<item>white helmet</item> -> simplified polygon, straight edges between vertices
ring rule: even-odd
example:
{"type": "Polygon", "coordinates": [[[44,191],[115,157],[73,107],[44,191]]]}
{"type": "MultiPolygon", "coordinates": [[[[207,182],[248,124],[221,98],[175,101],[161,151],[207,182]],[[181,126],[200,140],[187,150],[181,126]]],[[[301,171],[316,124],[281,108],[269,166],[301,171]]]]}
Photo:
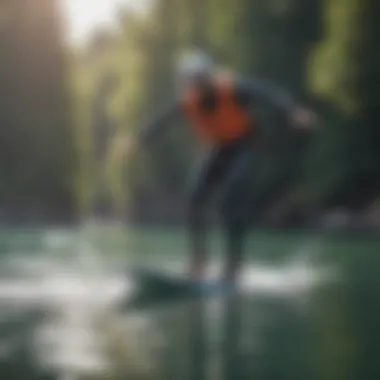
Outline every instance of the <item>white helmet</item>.
{"type": "Polygon", "coordinates": [[[182,57],[179,64],[178,73],[179,78],[181,82],[187,81],[193,78],[198,76],[209,75],[214,71],[214,64],[211,58],[209,58],[204,52],[197,50],[199,51],[194,51],[182,57]]]}

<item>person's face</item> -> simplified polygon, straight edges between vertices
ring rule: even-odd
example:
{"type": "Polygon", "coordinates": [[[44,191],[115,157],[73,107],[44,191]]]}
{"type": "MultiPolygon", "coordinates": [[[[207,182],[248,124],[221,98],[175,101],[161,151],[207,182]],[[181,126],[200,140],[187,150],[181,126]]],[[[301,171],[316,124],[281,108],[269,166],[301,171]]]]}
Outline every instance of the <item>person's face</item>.
{"type": "Polygon", "coordinates": [[[200,74],[194,75],[188,78],[185,82],[185,87],[202,87],[206,86],[211,83],[212,77],[210,74],[203,73],[205,74],[200,74]]]}

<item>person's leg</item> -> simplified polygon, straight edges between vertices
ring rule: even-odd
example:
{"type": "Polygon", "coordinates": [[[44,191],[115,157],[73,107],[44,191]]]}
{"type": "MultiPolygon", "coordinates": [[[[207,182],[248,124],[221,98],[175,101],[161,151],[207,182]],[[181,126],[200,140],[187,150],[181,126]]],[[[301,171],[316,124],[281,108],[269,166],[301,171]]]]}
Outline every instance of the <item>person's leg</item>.
{"type": "Polygon", "coordinates": [[[215,186],[220,177],[223,166],[223,162],[225,161],[223,148],[216,147],[205,156],[197,166],[190,185],[190,194],[188,204],[188,218],[190,245],[190,275],[200,279],[203,276],[206,265],[206,235],[205,214],[207,202],[211,191],[215,186]]]}
{"type": "Polygon", "coordinates": [[[226,260],[225,269],[223,274],[224,280],[229,283],[234,284],[241,268],[241,261],[242,263],[245,236],[249,225],[249,216],[251,211],[250,198],[250,179],[252,175],[253,162],[252,147],[249,141],[236,145],[234,153],[231,156],[224,179],[221,203],[221,208],[226,237],[226,260]]]}
{"type": "Polygon", "coordinates": [[[225,268],[222,275],[222,279],[227,291],[223,300],[223,333],[222,355],[223,359],[222,364],[222,378],[228,380],[241,378],[241,369],[239,357],[239,345],[241,334],[242,299],[238,292],[230,292],[237,284],[237,278],[240,272],[243,253],[243,247],[245,235],[247,231],[250,211],[250,189],[249,184],[252,173],[252,148],[250,140],[238,142],[231,148],[231,152],[223,174],[221,206],[222,216],[226,239],[226,253],[225,268]]]}

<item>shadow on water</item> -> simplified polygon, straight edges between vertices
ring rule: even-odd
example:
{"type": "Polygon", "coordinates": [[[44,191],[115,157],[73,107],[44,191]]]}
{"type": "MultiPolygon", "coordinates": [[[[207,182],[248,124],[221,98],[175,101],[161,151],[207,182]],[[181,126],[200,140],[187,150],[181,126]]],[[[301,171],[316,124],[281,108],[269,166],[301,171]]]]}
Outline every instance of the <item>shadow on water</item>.
{"type": "MultiPolygon", "coordinates": [[[[7,240],[0,238],[0,248],[3,252],[0,281],[0,363],[1,379],[72,379],[209,380],[289,380],[371,380],[380,378],[380,364],[378,358],[378,345],[380,339],[378,291],[380,287],[380,239],[376,237],[353,237],[325,236],[318,239],[318,244],[306,243],[316,241],[300,235],[291,237],[272,233],[258,243],[262,252],[269,252],[269,245],[290,253],[286,257],[266,263],[264,258],[249,260],[241,279],[241,290],[237,296],[207,298],[159,305],[143,310],[121,312],[119,306],[132,292],[118,261],[112,262],[110,253],[105,261],[103,249],[99,252],[89,236],[73,237],[72,232],[61,235],[33,232],[19,240],[16,235],[7,240]]],[[[155,261],[169,267],[171,257],[155,261]]]]}

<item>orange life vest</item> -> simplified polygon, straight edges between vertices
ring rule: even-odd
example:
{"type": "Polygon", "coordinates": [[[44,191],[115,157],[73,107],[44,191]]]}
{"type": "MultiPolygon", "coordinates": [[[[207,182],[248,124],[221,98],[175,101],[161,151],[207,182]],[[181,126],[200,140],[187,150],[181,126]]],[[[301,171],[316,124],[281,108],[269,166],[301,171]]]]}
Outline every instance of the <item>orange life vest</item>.
{"type": "Polygon", "coordinates": [[[227,143],[238,139],[247,133],[252,124],[251,118],[246,110],[237,103],[234,94],[233,77],[229,76],[217,76],[212,85],[215,98],[215,107],[210,111],[203,108],[201,102],[202,95],[199,90],[195,88],[187,90],[183,95],[182,103],[185,114],[194,128],[198,136],[204,141],[212,144],[217,143],[227,143]]]}

